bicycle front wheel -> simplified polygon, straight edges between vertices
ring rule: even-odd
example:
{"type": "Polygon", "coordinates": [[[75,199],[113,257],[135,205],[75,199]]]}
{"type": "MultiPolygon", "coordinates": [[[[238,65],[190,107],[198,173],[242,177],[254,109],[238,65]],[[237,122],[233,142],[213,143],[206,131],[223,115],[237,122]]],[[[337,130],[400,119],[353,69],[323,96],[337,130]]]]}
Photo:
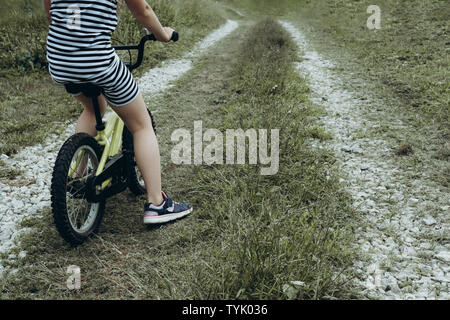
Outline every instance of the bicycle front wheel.
{"type": "Polygon", "coordinates": [[[101,148],[95,139],[87,134],[83,133],[79,133],[74,135],[65,142],[58,155],[55,164],[53,172],[51,188],[51,195],[52,211],[56,227],[61,236],[69,243],[74,246],[82,243],[90,236],[97,232],[99,226],[105,209],[105,200],[98,203],[89,203],[86,199],[86,194],[88,191],[86,184],[87,180],[96,173],[101,155],[101,148]]]}

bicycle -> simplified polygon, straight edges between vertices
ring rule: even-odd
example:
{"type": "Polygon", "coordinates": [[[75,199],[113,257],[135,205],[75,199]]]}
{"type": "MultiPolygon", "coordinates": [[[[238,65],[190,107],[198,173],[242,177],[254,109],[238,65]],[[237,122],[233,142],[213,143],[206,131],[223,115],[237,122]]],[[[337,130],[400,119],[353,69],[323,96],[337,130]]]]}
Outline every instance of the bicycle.
{"type": "MultiPolygon", "coordinates": [[[[92,99],[95,112],[97,136],[93,137],[85,133],[78,133],[71,136],[62,146],[57,156],[53,170],[51,185],[51,205],[54,222],[59,233],[68,243],[75,246],[81,244],[91,236],[97,233],[104,213],[106,200],[111,197],[128,189],[137,196],[146,193],[145,185],[134,158],[132,133],[127,129],[122,120],[113,112],[105,123],[101,115],[98,98],[102,92],[101,88],[91,83],[67,84],[67,89],[74,92],[81,92],[87,97],[92,99]]],[[[130,57],[130,62],[124,62],[130,71],[139,67],[142,63],[146,41],[156,41],[155,37],[147,32],[137,45],[113,46],[115,50],[128,50],[130,57]],[[138,50],[138,55],[136,63],[132,64],[130,50],[138,50]]],[[[174,32],[171,40],[175,42],[178,38],[178,33],[174,32]]],[[[148,111],[155,132],[155,124],[149,109],[148,111]]]]}

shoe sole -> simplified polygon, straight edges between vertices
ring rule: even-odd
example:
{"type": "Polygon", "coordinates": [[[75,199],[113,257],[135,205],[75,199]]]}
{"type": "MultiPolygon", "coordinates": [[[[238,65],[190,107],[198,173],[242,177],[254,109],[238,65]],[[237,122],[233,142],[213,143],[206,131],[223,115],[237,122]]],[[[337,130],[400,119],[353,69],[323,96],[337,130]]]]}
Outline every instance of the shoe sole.
{"type": "Polygon", "coordinates": [[[181,212],[159,216],[149,217],[144,217],[144,224],[157,224],[166,223],[175,220],[179,219],[186,216],[192,212],[193,208],[188,209],[188,210],[181,212]]]}

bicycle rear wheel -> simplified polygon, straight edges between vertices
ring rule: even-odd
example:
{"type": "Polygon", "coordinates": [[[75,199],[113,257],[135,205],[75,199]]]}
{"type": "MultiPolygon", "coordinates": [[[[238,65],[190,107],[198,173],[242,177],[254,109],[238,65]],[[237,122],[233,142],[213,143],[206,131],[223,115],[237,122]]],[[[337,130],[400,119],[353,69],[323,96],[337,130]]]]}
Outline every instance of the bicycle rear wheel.
{"type": "MultiPolygon", "coordinates": [[[[138,196],[146,193],[146,189],[144,181],[135,160],[134,153],[133,137],[131,133],[125,125],[124,128],[122,138],[122,150],[126,158],[127,163],[127,167],[126,169],[127,173],[128,187],[132,193],[138,196]]],[[[156,129],[154,120],[151,114],[150,110],[147,111],[151,119],[153,129],[156,135],[156,129]]]]}
{"type": "Polygon", "coordinates": [[[102,219],[105,207],[105,200],[98,203],[89,203],[86,199],[87,188],[86,187],[86,182],[89,177],[95,175],[101,155],[101,148],[95,139],[87,134],[83,133],[79,133],[72,136],[66,141],[59,152],[55,164],[53,172],[51,188],[51,195],[52,211],[56,227],[61,236],[69,243],[75,246],[81,244],[90,236],[96,233],[102,219]]]}

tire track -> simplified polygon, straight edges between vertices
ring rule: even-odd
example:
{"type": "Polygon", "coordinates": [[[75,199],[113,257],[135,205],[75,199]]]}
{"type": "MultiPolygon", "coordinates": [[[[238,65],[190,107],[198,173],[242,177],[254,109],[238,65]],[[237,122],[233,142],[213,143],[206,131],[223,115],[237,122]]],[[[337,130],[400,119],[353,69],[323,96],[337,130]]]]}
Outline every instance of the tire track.
{"type": "Polygon", "coordinates": [[[308,79],[312,93],[311,98],[314,103],[323,105],[328,114],[320,119],[325,128],[333,133],[333,141],[323,144],[313,141],[313,146],[329,148],[336,154],[342,173],[342,180],[353,198],[353,204],[366,222],[357,231],[358,244],[364,255],[353,265],[358,276],[357,284],[365,297],[377,299],[449,299],[449,266],[450,256],[448,232],[449,228],[449,207],[450,201],[448,188],[438,185],[430,179],[432,168],[425,168],[424,172],[418,172],[416,167],[404,168],[392,153],[396,142],[387,134],[370,137],[360,134],[380,127],[381,123],[389,123],[389,130],[414,130],[393,115],[386,103],[371,96],[370,92],[354,89],[363,81],[355,77],[352,89],[344,89],[345,79],[332,70],[338,65],[333,61],[328,60],[314,50],[302,32],[291,23],[286,21],[279,21],[292,36],[300,50],[300,54],[305,60],[296,65],[299,72],[308,79]]]}

